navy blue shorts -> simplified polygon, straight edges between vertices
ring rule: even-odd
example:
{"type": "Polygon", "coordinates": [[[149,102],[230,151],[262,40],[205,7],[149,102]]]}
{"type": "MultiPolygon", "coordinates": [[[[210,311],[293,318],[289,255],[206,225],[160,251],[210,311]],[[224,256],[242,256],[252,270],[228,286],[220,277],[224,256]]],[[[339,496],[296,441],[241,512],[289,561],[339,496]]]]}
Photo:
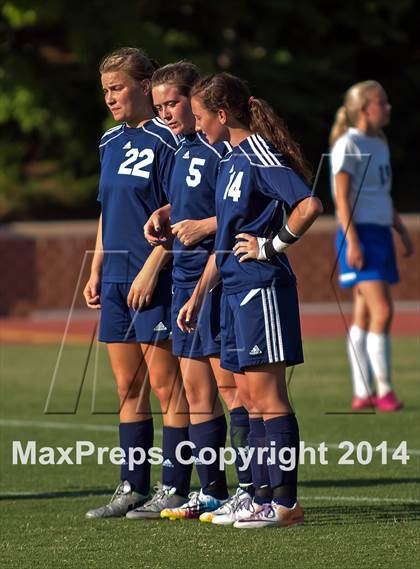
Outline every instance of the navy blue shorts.
{"type": "Polygon", "coordinates": [[[258,288],[234,294],[223,294],[221,302],[221,367],[234,372],[239,372],[249,367],[272,363],[283,362],[289,367],[303,362],[303,356],[297,291],[295,286],[273,286],[265,288],[258,288]]]}
{"type": "Polygon", "coordinates": [[[364,264],[361,271],[349,266],[346,261],[347,243],[344,238],[343,230],[339,229],[336,238],[336,248],[338,253],[339,269],[339,283],[341,287],[346,288],[351,287],[362,281],[383,281],[393,284],[399,282],[399,275],[397,266],[394,246],[391,229],[389,227],[371,224],[357,224],[356,228],[358,236],[364,255],[364,264]]]}
{"type": "Polygon", "coordinates": [[[185,333],[177,326],[176,322],[179,311],[190,298],[195,288],[190,288],[186,289],[174,287],[172,306],[172,323],[173,337],[172,350],[174,355],[189,358],[197,358],[220,353],[220,305],[222,286],[220,285],[207,295],[207,296],[199,315],[196,328],[193,333],[185,333]]]}
{"type": "Polygon", "coordinates": [[[127,283],[102,283],[100,296],[101,306],[101,314],[99,330],[99,341],[110,343],[133,343],[137,342],[153,344],[169,338],[171,333],[171,294],[172,282],[170,271],[164,273],[160,276],[152,298],[151,305],[137,312],[127,306],[127,298],[131,284],[127,283]]]}

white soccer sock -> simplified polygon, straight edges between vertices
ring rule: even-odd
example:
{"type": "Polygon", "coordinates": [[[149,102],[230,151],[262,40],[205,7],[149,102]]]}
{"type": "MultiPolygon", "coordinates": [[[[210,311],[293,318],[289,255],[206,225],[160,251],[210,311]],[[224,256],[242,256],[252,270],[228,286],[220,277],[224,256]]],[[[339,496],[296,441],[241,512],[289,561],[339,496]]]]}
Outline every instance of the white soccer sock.
{"type": "Polygon", "coordinates": [[[347,339],[347,349],[351,370],[353,386],[353,392],[356,397],[364,399],[372,395],[370,380],[369,362],[366,347],[366,331],[355,325],[351,325],[347,339]]]}
{"type": "Polygon", "coordinates": [[[380,334],[372,332],[368,332],[366,339],[366,348],[369,360],[376,386],[377,392],[379,399],[394,389],[391,382],[391,368],[390,345],[390,338],[389,334],[380,334]]]}

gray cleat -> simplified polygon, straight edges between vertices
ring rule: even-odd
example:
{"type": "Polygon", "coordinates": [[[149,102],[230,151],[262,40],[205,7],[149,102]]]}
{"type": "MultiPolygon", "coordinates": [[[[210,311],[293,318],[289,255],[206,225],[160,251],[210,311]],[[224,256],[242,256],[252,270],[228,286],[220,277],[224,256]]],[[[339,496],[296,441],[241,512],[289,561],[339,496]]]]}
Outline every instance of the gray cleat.
{"type": "Polygon", "coordinates": [[[175,508],[181,506],[187,499],[176,494],[176,488],[163,486],[159,482],[154,488],[155,493],[151,499],[142,505],[130,511],[126,514],[126,518],[131,519],[160,519],[160,512],[166,508],[175,508]]]}
{"type": "Polygon", "coordinates": [[[148,500],[148,496],[144,496],[132,490],[131,485],[128,481],[123,481],[117,487],[110,501],[107,505],[94,509],[89,510],[85,515],[89,519],[99,518],[120,517],[125,516],[127,512],[139,506],[148,500]]]}

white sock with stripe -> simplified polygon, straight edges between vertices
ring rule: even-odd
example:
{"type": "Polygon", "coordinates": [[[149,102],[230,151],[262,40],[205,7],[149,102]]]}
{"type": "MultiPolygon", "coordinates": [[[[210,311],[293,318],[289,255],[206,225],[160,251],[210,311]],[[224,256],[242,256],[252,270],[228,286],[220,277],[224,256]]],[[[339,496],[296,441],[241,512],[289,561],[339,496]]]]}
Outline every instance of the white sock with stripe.
{"type": "Polygon", "coordinates": [[[366,339],[366,348],[370,365],[372,370],[376,386],[377,394],[379,398],[383,397],[388,393],[394,390],[391,381],[391,365],[390,342],[390,338],[389,334],[381,334],[369,332],[366,339]]]}
{"type": "Polygon", "coordinates": [[[366,342],[367,332],[355,325],[352,325],[347,336],[347,349],[351,370],[353,386],[353,392],[356,397],[363,399],[369,397],[372,393],[370,382],[370,378],[369,361],[366,346],[366,342]]]}

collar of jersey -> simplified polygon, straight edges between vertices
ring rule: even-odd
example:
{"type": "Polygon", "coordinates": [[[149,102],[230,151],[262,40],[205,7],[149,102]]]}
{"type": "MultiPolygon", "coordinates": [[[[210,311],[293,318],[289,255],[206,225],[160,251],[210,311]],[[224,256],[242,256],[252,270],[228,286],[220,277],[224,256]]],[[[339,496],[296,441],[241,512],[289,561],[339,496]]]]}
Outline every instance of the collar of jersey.
{"type": "Polygon", "coordinates": [[[198,140],[197,134],[196,133],[192,133],[192,134],[185,135],[184,133],[183,138],[184,145],[185,144],[193,144],[197,142],[198,140]]]}
{"type": "Polygon", "coordinates": [[[141,126],[139,127],[129,127],[126,122],[122,123],[123,129],[125,133],[129,134],[133,134],[137,133],[142,130],[143,130],[144,127],[150,124],[153,120],[154,119],[151,119],[147,121],[141,126]]]}
{"type": "Polygon", "coordinates": [[[371,140],[383,140],[378,136],[370,136],[355,127],[349,127],[348,129],[348,133],[351,134],[357,135],[371,140]]]}

